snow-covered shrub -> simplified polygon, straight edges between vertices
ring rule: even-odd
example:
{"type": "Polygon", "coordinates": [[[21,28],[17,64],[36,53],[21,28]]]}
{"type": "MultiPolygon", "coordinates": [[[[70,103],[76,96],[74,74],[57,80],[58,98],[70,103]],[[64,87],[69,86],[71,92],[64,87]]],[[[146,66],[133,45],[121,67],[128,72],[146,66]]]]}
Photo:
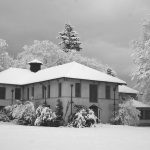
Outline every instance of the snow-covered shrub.
{"type": "Polygon", "coordinates": [[[55,126],[56,114],[48,107],[39,106],[36,110],[36,115],[37,117],[35,121],[34,125],[39,126],[55,126]]]}
{"type": "Polygon", "coordinates": [[[7,122],[11,121],[10,120],[9,118],[4,111],[1,110],[0,113],[0,121],[7,122]]]}
{"type": "Polygon", "coordinates": [[[22,106],[21,104],[18,110],[19,111],[15,113],[17,114],[19,112],[20,112],[20,116],[19,114],[16,116],[18,116],[17,120],[18,118],[18,122],[19,124],[28,125],[34,125],[34,122],[36,118],[35,112],[35,108],[33,103],[28,101],[24,104],[22,106]]]}
{"type": "Polygon", "coordinates": [[[140,111],[133,106],[132,101],[133,100],[128,100],[126,101],[121,104],[119,104],[119,108],[118,113],[115,119],[117,121],[124,125],[131,125],[136,126],[138,123],[140,115],[140,111]]]}
{"type": "Polygon", "coordinates": [[[6,106],[4,109],[4,110],[6,114],[10,119],[10,120],[14,120],[14,119],[18,121],[15,121],[19,124],[29,125],[33,125],[34,124],[35,116],[35,111],[34,104],[31,102],[28,101],[23,104],[19,103],[18,103],[14,105],[10,106],[6,106]]]}
{"type": "Polygon", "coordinates": [[[79,112],[75,113],[75,114],[71,122],[71,123],[68,124],[69,127],[74,127],[79,128],[90,127],[96,124],[97,122],[97,118],[94,114],[94,112],[90,109],[81,109],[79,112]]]}
{"type": "Polygon", "coordinates": [[[13,107],[11,106],[6,106],[4,109],[5,114],[9,117],[10,121],[11,120],[13,119],[12,115],[13,111],[13,107]]]}

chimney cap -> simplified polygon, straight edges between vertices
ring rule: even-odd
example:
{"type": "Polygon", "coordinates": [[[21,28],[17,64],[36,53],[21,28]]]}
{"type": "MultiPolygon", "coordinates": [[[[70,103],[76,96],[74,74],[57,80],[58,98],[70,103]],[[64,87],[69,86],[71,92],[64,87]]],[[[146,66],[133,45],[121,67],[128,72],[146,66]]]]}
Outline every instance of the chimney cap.
{"type": "Polygon", "coordinates": [[[27,63],[30,64],[36,63],[39,64],[44,64],[42,62],[36,59],[33,60],[27,63]]]}

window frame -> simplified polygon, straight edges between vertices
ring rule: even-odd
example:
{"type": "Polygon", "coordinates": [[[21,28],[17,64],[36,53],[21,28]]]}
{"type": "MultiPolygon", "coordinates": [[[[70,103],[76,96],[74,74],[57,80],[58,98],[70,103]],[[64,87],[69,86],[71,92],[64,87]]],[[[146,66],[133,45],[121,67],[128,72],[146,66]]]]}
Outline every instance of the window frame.
{"type": "Polygon", "coordinates": [[[31,94],[33,98],[34,96],[34,91],[35,93],[34,87],[34,85],[31,89],[31,94]]]}
{"type": "Polygon", "coordinates": [[[15,88],[15,99],[20,100],[21,99],[21,88],[19,88],[19,87],[15,88]],[[17,94],[19,94],[18,96],[17,94]],[[17,93],[17,92],[19,92],[17,93]],[[17,91],[18,90],[18,91],[17,91]]]}
{"type": "Polygon", "coordinates": [[[0,99],[6,99],[6,87],[0,87],[0,99]],[[1,92],[1,90],[2,90],[2,91],[1,92]],[[1,96],[1,94],[2,94],[2,95],[1,96]]]}
{"type": "Polygon", "coordinates": [[[30,88],[28,86],[27,91],[27,98],[29,101],[30,95],[30,88]]]}
{"type": "Polygon", "coordinates": [[[75,83],[75,97],[80,98],[81,96],[81,83],[75,83]]]}
{"type": "Polygon", "coordinates": [[[148,109],[141,109],[140,111],[141,113],[140,120],[150,120],[150,110],[148,109]]]}
{"type": "Polygon", "coordinates": [[[89,84],[89,102],[93,103],[97,103],[98,101],[98,85],[96,84],[89,84]],[[96,89],[93,89],[94,88],[96,89]],[[93,92],[93,93],[92,94],[92,92],[93,92]],[[96,92],[96,93],[95,94],[95,92],[96,92]],[[94,99],[95,99],[95,100],[94,101],[94,99]]]}
{"type": "Polygon", "coordinates": [[[47,88],[47,98],[50,98],[50,90],[51,88],[50,83],[47,88]]]}
{"type": "Polygon", "coordinates": [[[106,85],[105,88],[105,99],[111,99],[111,86],[110,85],[106,85]],[[108,91],[109,91],[109,92],[108,93],[108,91]]]}
{"type": "Polygon", "coordinates": [[[62,95],[62,83],[60,81],[58,84],[58,97],[61,97],[62,95]]]}

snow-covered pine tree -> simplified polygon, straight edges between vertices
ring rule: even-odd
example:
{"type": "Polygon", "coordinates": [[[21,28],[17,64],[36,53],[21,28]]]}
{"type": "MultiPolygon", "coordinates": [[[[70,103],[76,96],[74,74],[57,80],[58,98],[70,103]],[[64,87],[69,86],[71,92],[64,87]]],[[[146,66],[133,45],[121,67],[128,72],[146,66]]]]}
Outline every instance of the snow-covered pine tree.
{"type": "Polygon", "coordinates": [[[64,51],[67,52],[70,50],[74,50],[79,51],[83,48],[81,48],[81,43],[79,39],[78,34],[75,30],[74,32],[73,26],[72,26],[69,24],[65,24],[65,28],[64,31],[60,32],[58,38],[62,40],[59,44],[60,45],[61,45],[64,51]]]}
{"type": "Polygon", "coordinates": [[[106,72],[107,74],[112,76],[115,77],[117,76],[117,73],[113,70],[111,68],[107,67],[106,72]]]}

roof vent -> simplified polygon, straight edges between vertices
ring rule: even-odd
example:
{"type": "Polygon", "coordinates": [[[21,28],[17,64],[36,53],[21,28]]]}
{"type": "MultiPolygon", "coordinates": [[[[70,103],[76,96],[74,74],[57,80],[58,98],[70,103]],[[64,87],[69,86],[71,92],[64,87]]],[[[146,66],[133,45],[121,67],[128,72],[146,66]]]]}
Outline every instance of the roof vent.
{"type": "Polygon", "coordinates": [[[41,70],[41,65],[44,64],[40,61],[36,59],[33,60],[27,63],[30,65],[30,71],[35,72],[39,72],[37,71],[41,70]]]}

